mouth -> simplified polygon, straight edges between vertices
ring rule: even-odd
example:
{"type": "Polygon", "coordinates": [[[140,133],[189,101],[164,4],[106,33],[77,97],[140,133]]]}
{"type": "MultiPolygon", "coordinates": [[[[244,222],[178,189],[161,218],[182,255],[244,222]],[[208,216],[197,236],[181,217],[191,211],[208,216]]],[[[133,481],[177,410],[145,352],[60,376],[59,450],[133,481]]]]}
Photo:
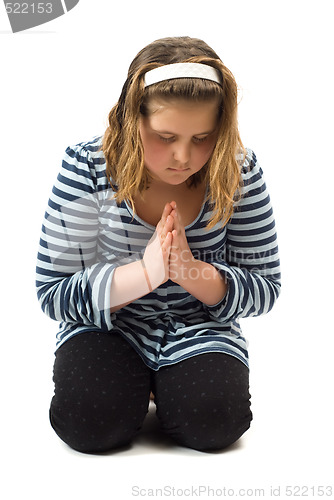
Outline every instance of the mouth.
{"type": "Polygon", "coordinates": [[[168,168],[168,170],[170,170],[176,172],[183,172],[189,170],[189,168],[181,169],[168,168]]]}

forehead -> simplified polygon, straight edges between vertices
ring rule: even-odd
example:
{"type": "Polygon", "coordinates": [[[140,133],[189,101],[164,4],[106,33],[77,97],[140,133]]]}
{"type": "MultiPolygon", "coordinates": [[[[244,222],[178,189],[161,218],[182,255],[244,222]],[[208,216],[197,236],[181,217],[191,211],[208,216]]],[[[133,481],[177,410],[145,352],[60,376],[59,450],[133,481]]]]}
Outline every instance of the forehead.
{"type": "Polygon", "coordinates": [[[149,114],[147,117],[147,121],[152,128],[170,127],[183,129],[184,128],[202,128],[210,130],[215,127],[217,121],[219,110],[218,99],[213,99],[209,101],[194,101],[176,100],[170,101],[152,100],[150,104],[149,114]]]}
{"type": "Polygon", "coordinates": [[[174,109],[178,108],[184,110],[196,108],[198,109],[204,106],[213,107],[219,109],[220,102],[220,98],[217,96],[206,100],[186,99],[181,97],[177,98],[164,99],[163,97],[151,97],[146,103],[146,109],[149,115],[163,110],[170,109],[174,109]]]}

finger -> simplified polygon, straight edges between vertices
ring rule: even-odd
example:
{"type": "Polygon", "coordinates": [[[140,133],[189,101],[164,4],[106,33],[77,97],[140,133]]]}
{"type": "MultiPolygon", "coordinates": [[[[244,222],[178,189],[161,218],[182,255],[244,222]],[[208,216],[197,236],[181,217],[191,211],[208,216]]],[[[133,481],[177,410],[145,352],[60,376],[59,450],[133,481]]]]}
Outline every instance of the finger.
{"type": "Polygon", "coordinates": [[[171,251],[173,251],[175,252],[179,250],[180,244],[179,240],[178,231],[175,229],[174,229],[171,234],[172,234],[172,244],[171,251]]]}
{"type": "Polygon", "coordinates": [[[172,239],[172,233],[170,232],[169,231],[166,235],[166,236],[161,247],[163,252],[168,254],[169,255],[171,249],[172,239]]]}
{"type": "Polygon", "coordinates": [[[170,203],[166,203],[166,204],[163,210],[162,217],[162,218],[166,219],[169,214],[170,214],[173,209],[170,203]]]}
{"type": "Polygon", "coordinates": [[[165,226],[166,232],[172,230],[174,226],[174,218],[171,214],[167,217],[165,226]]]}
{"type": "Polygon", "coordinates": [[[181,233],[183,229],[182,222],[181,224],[179,213],[178,211],[172,210],[174,211],[170,214],[173,216],[174,222],[174,228],[179,232],[177,233],[181,233]]]}
{"type": "Polygon", "coordinates": [[[166,223],[166,221],[169,215],[171,214],[172,208],[169,203],[166,203],[166,204],[163,211],[161,218],[158,224],[160,224],[160,228],[162,231],[166,223]]]}
{"type": "Polygon", "coordinates": [[[184,224],[183,224],[181,215],[178,209],[176,212],[177,219],[179,224],[181,228],[184,228],[184,224]]]}
{"type": "Polygon", "coordinates": [[[170,215],[168,215],[165,222],[164,226],[161,229],[161,233],[160,237],[163,241],[166,237],[167,233],[171,231],[173,228],[174,222],[174,218],[170,215]]]}
{"type": "Polygon", "coordinates": [[[166,222],[166,220],[171,211],[171,208],[169,203],[167,203],[164,208],[162,213],[161,218],[158,224],[160,223],[160,227],[163,228],[166,222]]]}

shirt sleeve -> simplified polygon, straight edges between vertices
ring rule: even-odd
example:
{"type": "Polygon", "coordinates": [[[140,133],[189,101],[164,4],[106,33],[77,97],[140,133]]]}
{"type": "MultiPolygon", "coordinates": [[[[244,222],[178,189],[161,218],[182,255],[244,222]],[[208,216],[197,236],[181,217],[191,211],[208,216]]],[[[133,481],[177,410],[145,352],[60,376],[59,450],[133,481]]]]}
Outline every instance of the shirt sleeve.
{"type": "Polygon", "coordinates": [[[49,200],[42,227],[36,271],[36,285],[38,298],[43,311],[51,318],[56,320],[96,326],[104,331],[112,328],[110,310],[110,290],[115,266],[109,263],[97,261],[97,247],[99,223],[99,206],[96,169],[90,152],[81,145],[66,148],[61,169],[49,200]]]}
{"type": "Polygon", "coordinates": [[[242,168],[243,186],[243,197],[236,204],[234,213],[227,226],[225,253],[222,259],[218,259],[211,262],[221,273],[228,285],[228,291],[225,297],[217,304],[210,306],[204,306],[211,317],[222,322],[265,314],[271,310],[280,293],[281,283],[280,263],[274,217],[270,197],[263,176],[262,170],[253,151],[247,150],[246,160],[242,168]]]}

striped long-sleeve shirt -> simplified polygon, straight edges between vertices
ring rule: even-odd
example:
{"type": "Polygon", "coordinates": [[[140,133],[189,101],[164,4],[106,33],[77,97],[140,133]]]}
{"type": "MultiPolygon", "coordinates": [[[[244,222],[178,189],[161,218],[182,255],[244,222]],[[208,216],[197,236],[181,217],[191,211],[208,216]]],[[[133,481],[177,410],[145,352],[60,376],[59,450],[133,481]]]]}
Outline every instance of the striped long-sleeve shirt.
{"type": "Polygon", "coordinates": [[[221,352],[234,356],[248,366],[247,342],[242,334],[238,319],[266,313],[272,308],[280,292],[280,268],[274,218],[269,195],[255,154],[249,149],[241,171],[243,182],[243,197],[236,204],[233,216],[223,229],[219,223],[208,231],[206,224],[210,217],[212,206],[205,200],[196,219],[185,228],[188,244],[195,258],[208,262],[217,268],[228,282],[228,292],[220,302],[214,305],[207,305],[199,301],[180,286],[169,280],[148,294],[115,312],[110,312],[112,279],[115,268],[141,258],[156,228],[134,215],[126,200],[119,204],[112,198],[113,192],[106,176],[106,163],[101,147],[101,136],[67,148],[58,177],[52,192],[44,219],[38,256],[36,286],[39,301],[44,312],[60,323],[57,339],[57,348],[74,335],[84,332],[104,331],[121,335],[130,343],[150,368],[157,370],[161,367],[206,352],[221,352]]]}

